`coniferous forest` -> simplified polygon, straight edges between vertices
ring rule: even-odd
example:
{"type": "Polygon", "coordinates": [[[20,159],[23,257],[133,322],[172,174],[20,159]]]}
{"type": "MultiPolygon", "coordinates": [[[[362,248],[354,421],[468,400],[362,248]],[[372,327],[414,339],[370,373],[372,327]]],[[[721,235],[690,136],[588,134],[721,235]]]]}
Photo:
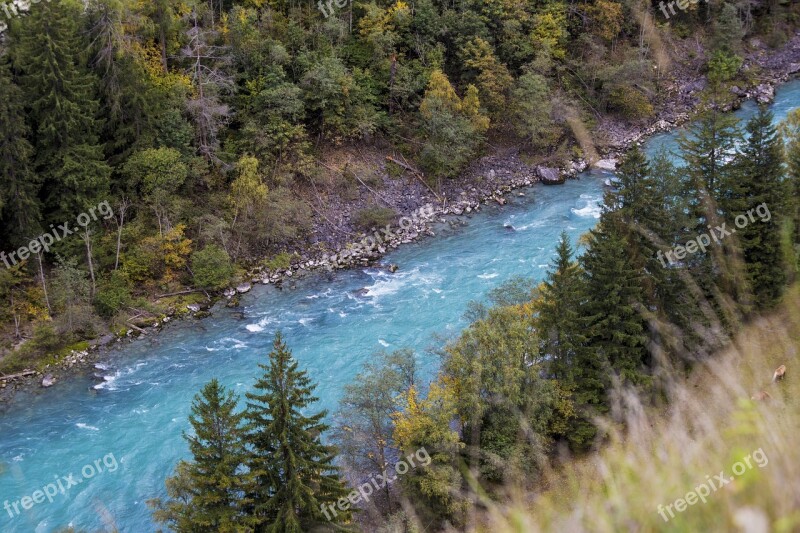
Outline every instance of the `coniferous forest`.
{"type": "MultiPolygon", "coordinates": [[[[254,384],[242,393],[214,378],[196,394],[183,438],[189,453],[167,477],[165,491],[147,501],[154,522],[169,530],[185,532],[588,530],[696,528],[699,522],[665,524],[610,505],[608,525],[550,520],[551,507],[534,507],[540,493],[576,495],[585,471],[558,486],[554,474],[631,440],[632,412],[667,414],[679,398],[674,387],[739,343],[739,336],[771,317],[793,316],[800,245],[800,107],[779,122],[765,104],[743,121],[730,112],[767,79],[774,81],[794,56],[798,10],[793,2],[698,2],[665,19],[657,3],[620,0],[515,2],[503,1],[324,2],[152,0],[45,0],[7,11],[0,43],[0,291],[0,374],[38,375],[70,355],[118,337],[147,336],[152,325],[209,305],[231,287],[251,281],[253,270],[276,272],[394,223],[417,205],[409,199],[424,189],[444,205],[487,178],[474,168],[485,157],[518,156],[527,166],[567,170],[577,161],[593,165],[605,154],[620,155],[595,228],[576,240],[563,231],[544,279],[531,279],[524,273],[475,298],[466,311],[467,327],[430,348],[438,367],[432,379],[420,369],[420,353],[396,345],[345,376],[337,409],[320,409],[315,376],[291,355],[292,338],[278,333],[253,374],[254,384]],[[620,142],[621,132],[644,132],[673,108],[688,110],[677,153],[645,151],[640,142],[620,142]]],[[[776,531],[799,528],[796,507],[775,501],[763,506],[776,531]]]]}
{"type": "MultiPolygon", "coordinates": [[[[792,36],[793,7],[702,3],[666,25],[645,5],[610,2],[521,4],[511,3],[351,3],[326,17],[311,3],[237,2],[50,1],[37,3],[7,20],[0,59],[2,94],[2,183],[0,187],[1,248],[5,251],[1,282],[4,370],[13,371],[107,333],[122,334],[184,306],[187,299],[164,297],[188,288],[212,291],[224,288],[251,267],[284,268],[304,249],[325,249],[328,242],[390,223],[403,207],[381,205],[375,197],[353,212],[349,220],[335,220],[335,231],[319,232],[315,224],[335,216],[321,206],[357,198],[359,189],[381,187],[358,176],[353,165],[329,165],[342,147],[379,154],[390,148],[423,174],[430,187],[440,190],[479,156],[507,142],[518,146],[534,160],[559,166],[601,144],[607,116],[630,122],[645,121],[668,102],[668,80],[685,76],[682,52],[696,58],[691,76],[707,76],[722,107],[734,88],[758,81],[757,68],[741,70],[749,36],[778,48],[792,36]],[[691,39],[704,41],[704,57],[687,48],[691,39]],[[52,236],[31,248],[28,243],[46,232],[52,236]],[[99,208],[86,225],[77,216],[99,208]]],[[[405,170],[390,164],[388,180],[405,170]]]]}
{"type": "MultiPolygon", "coordinates": [[[[346,491],[335,493],[330,481],[342,467],[350,480],[365,480],[372,472],[386,473],[397,459],[423,446],[432,459],[430,465],[399,477],[399,485],[374,500],[384,514],[364,519],[366,523],[389,531],[459,529],[468,528],[483,498],[503,500],[510,486],[530,490],[539,486],[542,471],[558,453],[586,454],[605,441],[607,429],[598,419],[615,420],[614,405],[624,391],[642,396],[648,405],[665,406],[671,380],[726,346],[749,319],[776,306],[797,272],[796,206],[798,177],[791,161],[784,161],[784,139],[790,159],[797,144],[799,113],[793,113],[778,133],[770,113],[763,108],[743,125],[715,111],[702,115],[680,142],[684,164],[676,167],[663,152],[649,160],[637,147],[629,151],[618,170],[618,186],[608,190],[600,222],[581,243],[581,255],[563,233],[546,279],[538,285],[522,277],[503,284],[490,294],[490,305],[475,303],[468,312],[472,325],[443,348],[440,374],[430,385],[417,381],[414,355],[409,349],[378,354],[346,388],[331,429],[318,424],[326,412],[289,422],[275,408],[284,404],[292,414],[308,407],[310,380],[292,361],[279,334],[258,388],[270,391],[268,395],[247,394],[247,398],[272,406],[274,411],[260,419],[259,404],[248,402],[244,412],[249,423],[240,423],[229,397],[212,382],[196,400],[207,415],[203,421],[191,420],[198,437],[221,425],[227,429],[203,440],[190,436],[194,461],[167,484],[188,492],[171,492],[172,506],[159,502],[158,518],[183,532],[183,521],[201,525],[207,512],[221,530],[307,531],[332,526],[320,508],[340,495],[347,502],[346,491]],[[285,428],[284,438],[273,437],[268,481],[251,478],[265,446],[246,432],[270,432],[275,424],[285,428]],[[298,471],[292,484],[278,452],[289,440],[297,461],[316,461],[314,482],[298,471]],[[670,263],[662,254],[713,230],[721,245],[704,250],[686,243],[686,259],[670,263]],[[340,464],[333,464],[319,437],[324,429],[338,448],[340,464]],[[270,507],[252,507],[250,491],[263,490],[270,507]],[[206,491],[226,489],[226,498],[205,502],[206,491]],[[303,488],[315,483],[314,497],[299,503],[303,488]],[[206,464],[214,447],[232,450],[206,464]],[[236,440],[237,447],[220,446],[226,438],[236,440]],[[280,508],[292,505],[291,521],[280,508]],[[310,435],[317,438],[312,446],[303,441],[310,435]],[[283,489],[295,485],[295,494],[283,489]]],[[[337,517],[346,525],[365,524],[347,512],[337,517]]]]}

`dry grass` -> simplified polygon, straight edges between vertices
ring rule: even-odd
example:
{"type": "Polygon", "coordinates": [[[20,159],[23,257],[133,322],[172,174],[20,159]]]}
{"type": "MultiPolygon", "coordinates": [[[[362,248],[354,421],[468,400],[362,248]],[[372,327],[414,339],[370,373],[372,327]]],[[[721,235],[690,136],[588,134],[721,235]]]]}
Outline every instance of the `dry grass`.
{"type": "Polygon", "coordinates": [[[800,366],[796,349],[800,335],[800,291],[796,286],[778,311],[745,327],[728,349],[696,367],[689,378],[673,374],[670,387],[672,400],[669,409],[645,409],[635,394],[619,393],[619,410],[626,422],[624,431],[609,426],[610,443],[585,460],[571,463],[564,469],[548,475],[547,490],[539,495],[516,493],[511,504],[491,506],[478,529],[486,531],[595,531],[600,532],[699,531],[800,531],[800,447],[796,438],[800,424],[800,366]],[[659,505],[666,506],[721,473],[734,480],[687,508],[666,522],[658,512],[659,505]],[[731,476],[735,465],[756,450],[762,450],[769,462],[759,467],[754,457],[741,475],[731,476]],[[785,380],[771,384],[773,370],[783,363],[787,368],[785,380]],[[762,402],[750,400],[752,394],[766,390],[772,398],[762,402]]]}

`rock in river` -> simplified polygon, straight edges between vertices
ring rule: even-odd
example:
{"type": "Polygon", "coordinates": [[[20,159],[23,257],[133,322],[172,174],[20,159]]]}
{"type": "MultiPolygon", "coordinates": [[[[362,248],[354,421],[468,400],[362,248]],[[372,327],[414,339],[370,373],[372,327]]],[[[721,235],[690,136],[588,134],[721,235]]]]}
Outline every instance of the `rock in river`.
{"type": "Polygon", "coordinates": [[[241,284],[236,287],[236,291],[241,294],[249,292],[252,288],[252,285],[249,283],[244,283],[242,284],[241,284]]]}

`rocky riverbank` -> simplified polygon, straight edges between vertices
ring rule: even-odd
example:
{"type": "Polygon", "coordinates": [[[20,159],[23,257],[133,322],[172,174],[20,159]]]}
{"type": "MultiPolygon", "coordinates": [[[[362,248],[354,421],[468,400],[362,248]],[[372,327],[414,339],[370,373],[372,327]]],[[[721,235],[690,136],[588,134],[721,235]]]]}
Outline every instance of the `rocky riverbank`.
{"type": "MultiPolygon", "coordinates": [[[[595,130],[601,140],[595,147],[599,158],[590,162],[577,157],[559,169],[527,164],[522,159],[518,148],[505,149],[478,159],[458,178],[446,181],[439,198],[420,186],[414,199],[402,198],[395,204],[410,206],[406,213],[424,204],[436,206],[433,214],[407,229],[400,229],[396,237],[383,246],[348,255],[349,260],[332,265],[326,258],[340,254],[367,235],[363,234],[354,235],[350,241],[343,241],[321,224],[317,231],[326,234],[326,242],[332,246],[332,252],[314,253],[303,249],[300,259],[288,268],[271,271],[261,268],[252,269],[249,276],[254,283],[281,283],[288,278],[304,275],[315,270],[365,266],[377,263],[384,253],[398,246],[433,234],[430,225],[436,221],[446,222],[449,217],[466,215],[479,211],[482,205],[493,202],[504,205],[504,194],[538,183],[562,183],[565,178],[573,178],[590,167],[613,172],[619,159],[631,145],[642,142],[652,135],[672,130],[691,120],[701,103],[700,93],[706,88],[707,80],[700,72],[706,59],[701,53],[692,61],[676,66],[673,77],[663,81],[661,99],[657,102],[655,116],[646,122],[632,123],[608,116],[603,118],[595,130]]],[[[753,49],[745,58],[742,68],[754,82],[749,86],[733,86],[730,90],[732,95],[729,110],[737,109],[744,101],[751,100],[766,104],[774,100],[775,86],[796,76],[800,69],[800,32],[778,50],[771,50],[758,40],[752,40],[750,44],[753,49]]]]}
{"type": "MultiPolygon", "coordinates": [[[[172,309],[163,316],[155,317],[119,336],[108,335],[93,342],[87,350],[75,350],[57,362],[38,371],[24,372],[12,379],[0,378],[0,403],[7,401],[17,390],[51,386],[75,373],[93,372],[93,365],[102,360],[107,347],[145,335],[157,334],[169,321],[184,315],[200,319],[211,315],[210,309],[219,298],[225,298],[227,307],[238,307],[240,295],[249,291],[255,283],[272,284],[282,287],[292,280],[317,272],[381,264],[383,254],[402,245],[435,235],[433,227],[436,223],[461,223],[458,219],[480,211],[488,203],[506,204],[505,195],[537,183],[559,183],[586,170],[591,164],[580,157],[559,168],[527,164],[516,147],[495,150],[492,154],[479,158],[460,177],[444,182],[439,193],[435,193],[420,181],[387,180],[381,194],[382,200],[403,215],[398,222],[368,234],[354,231],[346,223],[363,203],[332,200],[329,209],[340,214],[337,225],[332,217],[321,217],[316,221],[311,246],[298,247],[293,251],[298,258],[287,268],[270,270],[262,266],[253,267],[242,282],[203,303],[188,304],[185,309],[172,309]],[[422,206],[431,206],[422,213],[422,206]],[[368,244],[371,236],[375,244],[368,244]]],[[[699,105],[699,96],[707,82],[699,72],[705,59],[700,55],[694,60],[677,66],[670,80],[663,80],[662,94],[656,105],[655,116],[647,122],[632,123],[605,116],[596,127],[598,142],[594,148],[600,157],[591,163],[594,168],[614,171],[618,159],[632,144],[641,142],[651,135],[676,128],[690,120],[699,105]]],[[[747,55],[743,68],[755,80],[749,87],[732,87],[732,108],[751,98],[765,104],[774,98],[774,86],[800,73],[800,33],[778,50],[769,50],[759,42],[750,44],[754,50],[747,55]]],[[[387,161],[382,158],[371,163],[388,178],[387,161]]],[[[403,265],[382,265],[392,272],[403,265]]]]}

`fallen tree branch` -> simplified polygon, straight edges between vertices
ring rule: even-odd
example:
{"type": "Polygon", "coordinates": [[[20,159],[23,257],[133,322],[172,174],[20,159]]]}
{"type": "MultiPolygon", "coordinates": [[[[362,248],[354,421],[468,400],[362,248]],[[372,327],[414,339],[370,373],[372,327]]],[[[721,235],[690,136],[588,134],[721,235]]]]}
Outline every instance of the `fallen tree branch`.
{"type": "Polygon", "coordinates": [[[26,370],[16,374],[8,375],[4,375],[0,376],[0,381],[5,381],[12,380],[18,378],[36,374],[37,372],[33,370],[26,370]]]}
{"type": "Polygon", "coordinates": [[[159,299],[166,297],[187,294],[189,294],[197,292],[205,292],[204,290],[200,289],[190,289],[192,290],[188,290],[170,293],[159,295],[154,298],[159,299]]]}
{"type": "Polygon", "coordinates": [[[138,331],[144,335],[147,335],[147,332],[143,329],[129,322],[128,321],[128,325],[133,329],[137,331],[138,331]]]}

